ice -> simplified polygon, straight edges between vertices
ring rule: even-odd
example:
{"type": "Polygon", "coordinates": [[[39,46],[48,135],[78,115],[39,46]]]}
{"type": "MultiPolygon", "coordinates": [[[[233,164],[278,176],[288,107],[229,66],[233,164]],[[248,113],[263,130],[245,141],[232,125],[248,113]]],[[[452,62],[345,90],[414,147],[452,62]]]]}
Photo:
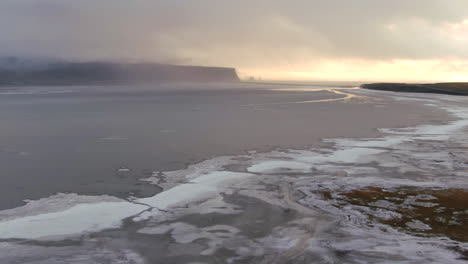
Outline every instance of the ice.
{"type": "Polygon", "coordinates": [[[176,242],[184,244],[191,243],[197,240],[205,240],[208,247],[199,254],[203,255],[211,255],[215,253],[217,249],[221,247],[222,243],[226,240],[234,238],[241,231],[234,227],[225,225],[217,225],[201,228],[185,223],[180,222],[167,225],[163,225],[156,227],[147,227],[139,230],[138,233],[151,234],[162,234],[169,233],[176,242]]]}
{"type": "Polygon", "coordinates": [[[79,246],[71,246],[45,247],[37,245],[22,243],[18,243],[0,242],[0,263],[5,264],[12,264],[16,263],[27,264],[99,264],[107,263],[118,264],[142,264],[146,263],[145,259],[136,252],[129,249],[107,247],[97,244],[91,243],[87,244],[85,243],[79,246]]]}
{"type": "Polygon", "coordinates": [[[328,157],[327,161],[329,162],[344,163],[351,163],[366,162],[362,159],[367,156],[376,155],[386,151],[384,150],[375,149],[369,148],[352,148],[350,149],[340,150],[336,152],[332,155],[328,157]]]}
{"type": "Polygon", "coordinates": [[[49,197],[37,200],[27,201],[26,205],[19,207],[11,209],[0,211],[0,223],[9,220],[22,217],[28,216],[32,216],[47,213],[63,211],[72,207],[78,204],[86,204],[102,202],[121,202],[124,200],[114,197],[105,195],[99,196],[90,196],[80,195],[72,193],[67,194],[63,193],[60,193],[49,197]]]}
{"type": "Polygon", "coordinates": [[[348,252],[346,260],[349,263],[415,263],[420,264],[425,263],[437,264],[441,263],[454,264],[459,264],[466,263],[459,254],[443,246],[444,242],[435,239],[427,238],[419,238],[408,235],[402,234],[396,231],[387,229],[381,230],[376,228],[370,229],[366,229],[351,227],[341,227],[339,232],[346,235],[340,239],[333,238],[328,243],[328,248],[342,252],[348,252]]]}
{"type": "Polygon", "coordinates": [[[152,227],[147,227],[140,230],[137,232],[147,234],[158,235],[166,234],[170,235],[176,243],[185,244],[198,244],[203,243],[204,247],[197,252],[196,255],[208,256],[214,254],[219,248],[225,248],[236,252],[240,257],[236,258],[240,261],[243,257],[256,256],[260,256],[264,254],[265,248],[260,247],[258,243],[244,236],[238,228],[226,225],[216,225],[205,227],[199,227],[181,222],[177,222],[169,224],[152,227]]]}
{"type": "Polygon", "coordinates": [[[368,156],[375,155],[385,152],[385,150],[379,149],[368,148],[352,147],[354,148],[336,150],[335,152],[330,155],[316,155],[299,157],[298,160],[302,162],[307,162],[312,164],[333,163],[366,163],[369,161],[365,158],[368,156]]]}
{"type": "Polygon", "coordinates": [[[453,121],[448,123],[444,125],[424,125],[418,126],[406,131],[402,130],[392,129],[388,129],[382,130],[387,133],[413,136],[415,139],[424,140],[428,140],[441,141],[448,140],[455,132],[460,130],[463,128],[468,126],[468,109],[459,107],[441,107],[449,113],[459,120],[453,121]]]}
{"type": "Polygon", "coordinates": [[[117,170],[119,172],[128,172],[132,171],[128,168],[122,167],[117,170]]]}
{"type": "Polygon", "coordinates": [[[407,226],[413,229],[420,230],[431,230],[432,228],[428,225],[427,225],[422,222],[417,220],[413,220],[413,221],[406,223],[407,226]]]}
{"type": "MultiPolygon", "coordinates": [[[[330,155],[313,153],[297,156],[295,161],[284,160],[264,161],[260,162],[253,165],[248,168],[248,171],[254,173],[272,173],[289,172],[304,173],[311,172],[315,164],[332,163],[366,163],[370,161],[366,157],[379,154],[385,152],[385,150],[379,149],[354,147],[356,148],[342,149],[338,150],[331,154],[330,155]]],[[[288,156],[289,159],[292,156],[288,156]]]]}
{"type": "Polygon", "coordinates": [[[211,173],[200,176],[184,184],[182,184],[149,198],[138,199],[138,202],[160,209],[168,208],[169,206],[191,201],[195,199],[206,199],[217,195],[229,182],[245,179],[253,175],[252,174],[223,171],[216,171],[211,173]]]}
{"type": "Polygon", "coordinates": [[[11,238],[26,239],[33,239],[60,240],[67,236],[76,235],[84,233],[96,232],[105,229],[120,227],[122,219],[135,215],[147,209],[147,206],[125,202],[100,202],[102,203],[83,204],[79,204],[63,211],[23,217],[6,221],[0,222],[0,238],[5,239],[11,238]]]}
{"type": "Polygon", "coordinates": [[[283,171],[280,169],[287,170],[289,171],[287,172],[299,172],[304,173],[308,172],[312,169],[312,165],[305,163],[293,161],[285,161],[279,160],[277,161],[267,161],[256,164],[248,168],[248,171],[254,173],[269,173],[277,171],[283,171]]]}
{"type": "Polygon", "coordinates": [[[336,144],[345,147],[351,147],[372,148],[389,148],[396,145],[401,144],[409,140],[407,137],[401,137],[395,136],[397,137],[385,137],[381,139],[367,139],[359,140],[343,139],[335,140],[336,144]]]}
{"type": "MultiPolygon", "coordinates": [[[[131,219],[145,226],[138,232],[148,234],[168,234],[178,243],[185,244],[206,242],[206,247],[198,253],[211,256],[220,248],[230,249],[241,257],[257,256],[272,252],[284,252],[292,249],[318,253],[321,259],[336,261],[335,252],[346,252],[346,261],[353,263],[463,263],[452,249],[455,245],[466,251],[466,246],[448,238],[428,237],[418,237],[382,224],[377,220],[389,220],[403,217],[395,209],[415,206],[434,207],[436,198],[427,194],[404,197],[397,201],[386,197],[364,205],[359,205],[343,202],[343,193],[365,188],[380,188],[391,191],[401,187],[427,189],[468,188],[466,181],[466,157],[452,150],[465,143],[466,138],[460,130],[468,126],[468,109],[459,105],[451,106],[441,101],[432,100],[432,107],[443,108],[454,116],[457,120],[441,125],[426,125],[400,129],[382,129],[383,138],[351,139],[344,138],[327,140],[334,147],[325,149],[274,151],[266,153],[250,152],[245,155],[230,157],[220,157],[190,166],[184,170],[169,172],[158,172],[146,180],[163,187],[164,191],[154,196],[130,201],[106,196],[92,197],[64,194],[30,202],[22,207],[0,212],[0,239],[13,238],[43,240],[57,240],[122,226],[122,219],[131,219]],[[235,227],[221,224],[208,227],[201,227],[175,221],[183,215],[213,213],[228,214],[239,213],[242,207],[224,202],[224,194],[235,194],[257,198],[272,205],[299,211],[308,217],[306,224],[286,223],[276,228],[267,236],[253,240],[247,237],[235,227]],[[247,168],[247,173],[226,171],[227,165],[243,165],[235,167],[247,168]],[[305,243],[310,246],[302,248],[305,243]]],[[[415,231],[429,230],[429,225],[413,220],[406,225],[415,231]]]]}
{"type": "MultiPolygon", "coordinates": [[[[62,211],[52,212],[20,217],[0,222],[0,238],[5,239],[11,238],[26,239],[61,240],[65,238],[71,236],[100,231],[105,229],[116,228],[120,227],[123,219],[135,216],[154,207],[158,209],[165,209],[171,206],[200,199],[216,196],[230,181],[242,179],[251,176],[251,174],[220,171],[200,176],[189,182],[160,193],[152,197],[137,200],[133,202],[128,202],[123,200],[115,202],[84,203],[75,205],[62,211]]],[[[144,220],[150,216],[146,215],[143,217],[136,217],[135,220],[144,220]]]]}

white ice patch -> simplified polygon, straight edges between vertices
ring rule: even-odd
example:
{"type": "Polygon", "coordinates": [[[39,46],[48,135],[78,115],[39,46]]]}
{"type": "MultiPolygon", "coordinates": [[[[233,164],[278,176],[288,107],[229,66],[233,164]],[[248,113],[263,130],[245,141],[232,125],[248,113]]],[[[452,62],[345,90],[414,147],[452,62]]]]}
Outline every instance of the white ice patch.
{"type": "Polygon", "coordinates": [[[256,164],[248,168],[248,171],[254,173],[271,173],[292,172],[307,173],[312,169],[312,165],[305,163],[293,161],[284,161],[278,160],[280,161],[267,161],[256,164]]]}
{"type": "Polygon", "coordinates": [[[458,120],[450,122],[444,125],[423,125],[412,128],[398,129],[381,129],[382,132],[390,134],[404,135],[413,136],[414,139],[423,140],[428,140],[441,141],[448,140],[456,132],[468,126],[468,108],[452,107],[440,107],[443,109],[458,119],[458,120]]]}
{"type": "Polygon", "coordinates": [[[357,163],[361,162],[363,163],[367,162],[366,157],[368,156],[380,154],[381,153],[386,151],[384,150],[368,148],[351,148],[349,149],[339,150],[330,156],[325,158],[320,161],[324,162],[345,163],[357,163]]]}
{"type": "Polygon", "coordinates": [[[125,173],[128,172],[132,171],[128,168],[122,167],[120,168],[116,171],[125,173]]]}
{"type": "Polygon", "coordinates": [[[347,149],[340,149],[331,154],[319,154],[315,152],[304,152],[299,155],[288,155],[288,158],[295,157],[296,160],[284,160],[262,161],[254,164],[247,169],[249,172],[256,173],[270,174],[285,173],[306,173],[311,172],[312,169],[319,164],[334,163],[341,163],[345,164],[354,163],[367,163],[373,161],[367,157],[382,153],[386,151],[382,149],[364,148],[351,148],[347,149]]]}
{"type": "MultiPolygon", "coordinates": [[[[95,232],[107,229],[120,227],[123,219],[135,216],[153,207],[160,210],[166,209],[172,206],[190,202],[199,199],[204,199],[216,196],[225,188],[228,186],[231,181],[244,179],[252,174],[221,171],[200,176],[184,184],[180,185],[149,198],[140,199],[133,202],[128,202],[123,200],[117,202],[84,203],[75,205],[62,211],[20,217],[0,222],[0,238],[5,239],[11,238],[28,239],[58,240],[85,233],[95,232]]],[[[147,218],[134,218],[134,219],[143,220],[147,218]]],[[[153,215],[158,213],[160,211],[156,211],[153,215]]]]}
{"type": "Polygon", "coordinates": [[[153,176],[146,178],[140,180],[147,182],[151,184],[157,185],[165,189],[169,189],[180,184],[192,179],[199,177],[201,175],[223,170],[223,166],[233,163],[232,159],[236,157],[223,156],[212,159],[204,161],[200,163],[188,166],[188,168],[181,170],[165,172],[153,172],[153,176]],[[161,180],[162,177],[165,180],[161,180]]]}
{"type": "Polygon", "coordinates": [[[105,229],[120,227],[122,219],[126,218],[148,209],[147,206],[135,204],[127,202],[101,202],[103,203],[83,204],[79,204],[63,211],[23,217],[11,220],[0,222],[0,238],[5,239],[11,238],[26,239],[33,239],[60,240],[70,236],[91,232],[96,232],[105,229]]]}
{"type": "Polygon", "coordinates": [[[72,193],[68,194],[60,193],[49,197],[36,200],[27,201],[26,205],[19,207],[11,209],[0,211],[0,222],[27,216],[32,216],[46,213],[50,213],[63,211],[72,207],[79,204],[87,204],[103,202],[120,202],[124,201],[115,197],[105,195],[101,196],[90,196],[80,195],[72,193]]]}
{"type": "Polygon", "coordinates": [[[184,184],[179,185],[175,187],[151,197],[137,200],[137,201],[159,209],[165,209],[172,205],[175,205],[192,201],[195,199],[203,200],[215,196],[224,189],[229,186],[229,182],[245,179],[253,175],[252,174],[223,171],[214,172],[200,176],[184,184]]]}
{"type": "Polygon", "coordinates": [[[423,223],[423,222],[416,220],[414,220],[405,224],[410,228],[417,230],[423,231],[425,230],[429,230],[433,229],[428,225],[423,223]]]}
{"type": "Polygon", "coordinates": [[[399,137],[397,136],[393,137],[385,137],[381,139],[366,139],[354,140],[348,139],[328,140],[334,142],[338,145],[344,147],[350,147],[373,148],[390,148],[396,145],[402,144],[403,143],[409,140],[411,140],[406,137],[399,137]]]}

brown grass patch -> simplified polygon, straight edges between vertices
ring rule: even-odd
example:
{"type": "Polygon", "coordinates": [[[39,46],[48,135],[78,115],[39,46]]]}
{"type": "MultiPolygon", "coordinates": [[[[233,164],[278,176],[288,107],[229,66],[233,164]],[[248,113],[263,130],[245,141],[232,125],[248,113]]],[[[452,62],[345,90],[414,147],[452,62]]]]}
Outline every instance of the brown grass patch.
{"type": "MultiPolygon", "coordinates": [[[[422,235],[432,235],[445,236],[457,241],[468,242],[468,190],[462,189],[425,189],[408,187],[391,190],[387,190],[375,187],[369,187],[338,194],[340,195],[333,197],[340,202],[367,207],[371,209],[384,209],[392,211],[401,215],[401,218],[393,218],[389,220],[385,220],[374,217],[370,212],[368,216],[380,222],[405,231],[422,235]],[[427,227],[424,229],[418,229],[411,225],[415,220],[427,227]]],[[[328,200],[331,195],[323,193],[323,197],[328,200]]]]}

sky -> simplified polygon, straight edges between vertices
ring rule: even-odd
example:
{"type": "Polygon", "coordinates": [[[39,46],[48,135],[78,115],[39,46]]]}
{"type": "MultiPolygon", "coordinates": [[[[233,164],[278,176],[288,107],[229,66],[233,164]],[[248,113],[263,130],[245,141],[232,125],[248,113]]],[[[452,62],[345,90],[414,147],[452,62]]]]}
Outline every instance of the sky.
{"type": "Polygon", "coordinates": [[[0,0],[0,56],[44,57],[86,61],[99,60],[171,63],[175,64],[235,67],[243,79],[252,76],[266,80],[416,81],[468,81],[468,0],[462,0],[226,0],[0,0]]]}

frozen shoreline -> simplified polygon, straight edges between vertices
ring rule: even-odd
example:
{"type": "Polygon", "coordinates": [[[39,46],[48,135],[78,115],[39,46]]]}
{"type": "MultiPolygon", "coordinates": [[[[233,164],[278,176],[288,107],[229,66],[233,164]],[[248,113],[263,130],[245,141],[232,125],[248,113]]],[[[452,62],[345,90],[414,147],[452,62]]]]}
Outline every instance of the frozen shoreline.
{"type": "MultiPolygon", "coordinates": [[[[62,211],[44,212],[47,199],[28,204],[28,214],[24,213],[24,207],[0,212],[9,217],[0,220],[0,238],[52,241],[75,238],[108,229],[121,227],[123,219],[130,218],[145,225],[138,232],[155,235],[170,234],[178,244],[194,244],[196,239],[180,238],[181,231],[212,241],[201,251],[209,255],[215,254],[217,249],[225,247],[236,251],[237,259],[258,257],[267,254],[283,257],[301,255],[313,255],[323,262],[338,260],[337,251],[351,251],[346,260],[350,263],[365,261],[381,262],[385,259],[412,261],[416,263],[436,263],[442,259],[446,263],[462,263],[459,254],[449,249],[455,245],[463,250],[468,250],[465,245],[446,239],[418,237],[372,221],[362,213],[365,209],[350,205],[338,209],[333,203],[318,194],[323,191],[336,192],[350,191],[368,187],[381,187],[389,190],[407,186],[422,188],[468,188],[466,181],[468,165],[462,163],[466,155],[456,147],[467,138],[461,132],[468,124],[468,108],[458,104],[462,99],[446,102],[451,97],[439,98],[414,98],[447,111],[458,120],[441,125],[424,125],[403,129],[383,129],[381,138],[357,139],[328,139],[335,147],[306,150],[275,151],[267,153],[253,153],[237,156],[217,158],[193,165],[184,170],[157,174],[145,180],[162,187],[166,190],[150,198],[124,200],[106,197],[106,202],[99,201],[99,197],[88,198],[97,202],[82,202],[83,197],[70,194],[72,198],[62,211]],[[243,209],[224,201],[223,197],[235,194],[255,198],[284,209],[298,211],[305,214],[300,218],[273,229],[271,234],[253,243],[248,237],[239,238],[239,230],[228,226],[221,227],[219,232],[189,227],[176,220],[183,216],[195,213],[236,214],[243,209]],[[248,245],[245,251],[228,244],[238,238],[248,245]],[[330,232],[330,223],[323,222],[324,217],[332,217],[337,222],[332,224],[334,231],[330,232]],[[87,216],[85,221],[77,221],[80,214],[87,216]],[[448,171],[445,175],[436,175],[442,171],[448,171]],[[344,237],[346,241],[337,241],[338,237],[344,237]],[[222,236],[218,234],[223,232],[231,235],[222,236]],[[166,226],[167,221],[174,223],[166,226]],[[213,232],[219,235],[210,236],[213,232]]],[[[395,217],[388,208],[369,213],[383,217],[395,217]]],[[[413,100],[412,95],[395,97],[401,100],[413,100]]]]}

